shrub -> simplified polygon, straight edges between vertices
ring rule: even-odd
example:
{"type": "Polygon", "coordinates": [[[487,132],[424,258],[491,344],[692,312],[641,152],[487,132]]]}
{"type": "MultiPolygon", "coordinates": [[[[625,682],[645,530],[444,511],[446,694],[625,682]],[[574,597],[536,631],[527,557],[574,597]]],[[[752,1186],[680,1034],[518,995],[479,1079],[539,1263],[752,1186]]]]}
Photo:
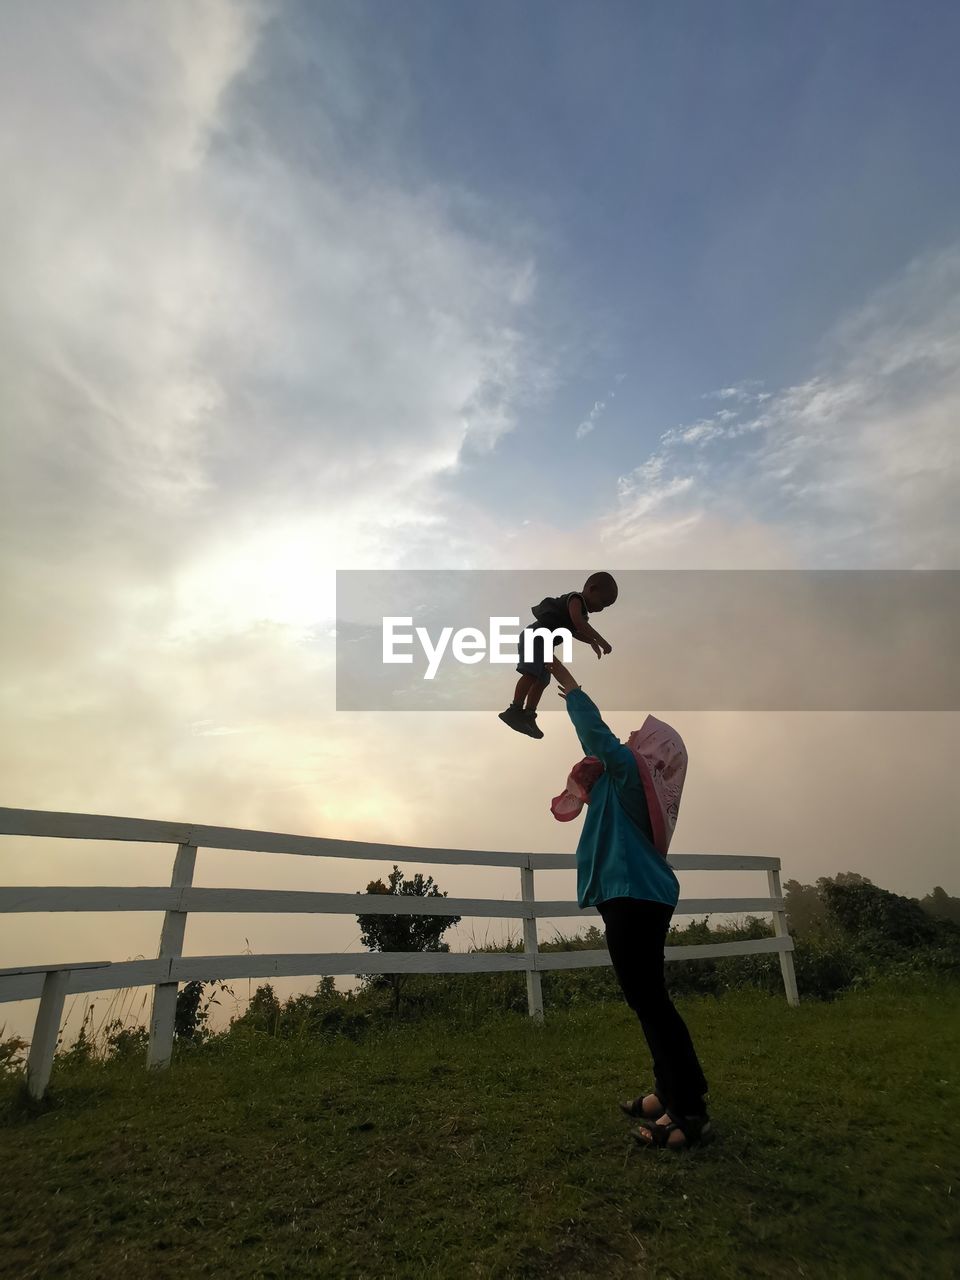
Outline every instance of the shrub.
{"type": "Polygon", "coordinates": [[[290,997],[282,1004],[269,983],[258,987],[244,1013],[232,1021],[229,1033],[238,1035],[251,1034],[282,1039],[318,1038],[342,1035],[355,1041],[361,1039],[372,1024],[374,1011],[367,1007],[371,1002],[365,993],[342,993],[337,990],[332,976],[324,976],[313,993],[290,997]]]}
{"type": "Polygon", "coordinates": [[[856,953],[853,948],[843,942],[795,939],[793,952],[798,991],[801,996],[829,1000],[853,985],[859,972],[856,953]]]}
{"type": "Polygon", "coordinates": [[[146,1054],[149,1042],[149,1032],[145,1026],[125,1027],[118,1018],[105,1027],[105,1038],[109,1059],[126,1061],[146,1054]]]}
{"type": "Polygon", "coordinates": [[[844,933],[869,943],[886,942],[901,947],[922,947],[936,940],[939,927],[945,922],[934,921],[916,902],[871,884],[841,884],[826,882],[822,891],[829,916],[844,933]]]}
{"type": "Polygon", "coordinates": [[[96,1048],[94,1035],[88,1033],[88,1028],[92,1030],[94,1005],[90,1003],[85,1010],[84,1017],[77,1039],[68,1049],[62,1049],[57,1053],[56,1058],[58,1063],[69,1068],[84,1066],[94,1060],[96,1056],[96,1048]]]}
{"type": "Polygon", "coordinates": [[[28,1047],[28,1043],[19,1037],[14,1036],[0,1039],[0,1078],[21,1074],[25,1065],[24,1050],[28,1047]]]}

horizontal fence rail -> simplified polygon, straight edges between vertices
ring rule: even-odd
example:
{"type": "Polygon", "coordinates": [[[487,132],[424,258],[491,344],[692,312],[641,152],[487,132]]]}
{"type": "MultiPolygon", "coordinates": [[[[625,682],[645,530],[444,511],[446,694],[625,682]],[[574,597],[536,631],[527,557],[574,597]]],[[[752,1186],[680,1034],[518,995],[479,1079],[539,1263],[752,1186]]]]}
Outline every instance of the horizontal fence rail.
{"type": "MultiPolygon", "coordinates": [[[[111,816],[0,808],[0,835],[177,845],[171,882],[166,886],[25,886],[0,888],[0,914],[80,912],[163,912],[158,958],[110,962],[59,963],[0,971],[0,1002],[43,997],[34,1039],[43,1048],[31,1056],[27,1079],[36,1096],[43,1092],[52,1060],[50,1023],[58,1021],[64,995],[148,985],[154,987],[148,1066],[167,1066],[172,1050],[176,996],[179,984],[193,981],[366,974],[525,972],[529,1013],[542,1018],[541,972],[610,965],[606,948],[543,954],[538,947],[536,920],[557,917],[597,917],[596,908],[581,909],[573,900],[536,900],[534,890],[535,870],[575,870],[575,854],[457,850],[354,841],[111,816]],[[270,955],[183,956],[185,925],[190,913],[406,915],[508,918],[523,921],[523,951],[485,953],[289,953],[270,955]],[[455,898],[302,891],[195,887],[193,882],[197,851],[207,849],[428,864],[511,867],[521,871],[521,899],[455,898]]],[[[774,937],[664,948],[667,961],[778,953],[788,1002],[798,1004],[790,937],[786,923],[778,857],[746,855],[676,854],[667,860],[675,870],[765,871],[768,893],[762,897],[686,898],[679,901],[675,914],[768,913],[773,917],[774,937]]]]}
{"type": "MultiPolygon", "coordinates": [[[[0,835],[42,836],[59,838],[173,844],[236,851],[373,860],[391,860],[436,864],[515,867],[538,870],[575,868],[575,854],[532,853],[456,850],[330,839],[196,824],[182,824],[144,819],[5,808],[0,807],[0,835]]],[[[677,870],[780,870],[780,860],[774,856],[722,855],[674,855],[667,860],[677,870]]]]}
{"type": "MultiPolygon", "coordinates": [[[[413,898],[398,909],[397,895],[334,893],[314,891],[193,888],[179,890],[165,887],[19,887],[0,889],[0,913],[107,911],[174,911],[208,913],[270,913],[456,916],[507,918],[583,916],[600,914],[593,908],[581,908],[570,900],[525,902],[520,900],[413,898]]],[[[783,898],[744,898],[680,899],[674,914],[684,914],[783,911],[783,898]]]]}
{"type": "MultiPolygon", "coordinates": [[[[467,973],[566,970],[610,965],[609,952],[597,949],[566,952],[440,953],[284,953],[276,954],[204,956],[114,962],[94,975],[70,965],[34,966],[34,972],[0,971],[0,1002],[39,997],[46,971],[53,968],[74,969],[66,987],[67,995],[165,983],[280,977],[336,976],[396,973],[467,973]]],[[[667,961],[791,951],[791,939],[774,937],[719,943],[667,947],[667,961]]]]}

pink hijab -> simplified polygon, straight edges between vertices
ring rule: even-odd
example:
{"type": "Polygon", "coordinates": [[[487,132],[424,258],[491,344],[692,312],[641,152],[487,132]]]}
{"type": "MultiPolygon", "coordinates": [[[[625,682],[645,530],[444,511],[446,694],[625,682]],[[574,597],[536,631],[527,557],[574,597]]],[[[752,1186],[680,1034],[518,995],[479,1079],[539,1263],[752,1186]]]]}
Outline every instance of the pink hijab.
{"type": "MultiPolygon", "coordinates": [[[[648,715],[641,728],[632,732],[626,744],[635,759],[647,801],[654,844],[660,854],[666,857],[676,824],[688,759],[686,749],[679,734],[668,724],[648,715]]],[[[569,821],[577,816],[585,803],[589,803],[590,791],[604,769],[602,761],[589,755],[573,766],[567,780],[565,790],[551,801],[551,810],[557,821],[569,821]]]]}

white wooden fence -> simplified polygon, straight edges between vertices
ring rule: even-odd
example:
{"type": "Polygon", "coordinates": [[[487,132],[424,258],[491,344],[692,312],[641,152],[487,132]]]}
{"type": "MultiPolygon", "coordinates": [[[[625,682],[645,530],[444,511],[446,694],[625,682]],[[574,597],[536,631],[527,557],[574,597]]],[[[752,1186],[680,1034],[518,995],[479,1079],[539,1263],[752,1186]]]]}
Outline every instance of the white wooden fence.
{"type": "MultiPolygon", "coordinates": [[[[0,914],[78,911],[164,911],[158,956],[155,960],[61,963],[0,971],[0,1002],[42,997],[28,1068],[29,1090],[40,1097],[49,1078],[65,995],[140,986],[154,986],[147,1066],[165,1068],[171,1057],[178,984],[199,980],[397,973],[525,972],[530,1016],[543,1018],[540,974],[545,970],[585,968],[611,964],[607,949],[543,953],[538,950],[537,918],[596,916],[595,908],[581,910],[574,900],[548,901],[535,899],[534,871],[575,868],[575,855],[439,849],[350,841],[121,817],[0,808],[0,834],[177,845],[169,887],[0,887],[0,914]],[[523,920],[523,953],[299,953],[184,956],[182,950],[188,912],[374,914],[515,918],[523,920]],[[197,851],[202,848],[385,862],[513,867],[520,871],[521,900],[405,897],[303,891],[192,887],[197,851]]],[[[778,857],[677,854],[668,860],[675,870],[765,871],[768,896],[744,898],[681,898],[676,913],[772,913],[775,937],[665,948],[666,960],[778,952],[788,1003],[799,1003],[781,888],[778,857]]]]}

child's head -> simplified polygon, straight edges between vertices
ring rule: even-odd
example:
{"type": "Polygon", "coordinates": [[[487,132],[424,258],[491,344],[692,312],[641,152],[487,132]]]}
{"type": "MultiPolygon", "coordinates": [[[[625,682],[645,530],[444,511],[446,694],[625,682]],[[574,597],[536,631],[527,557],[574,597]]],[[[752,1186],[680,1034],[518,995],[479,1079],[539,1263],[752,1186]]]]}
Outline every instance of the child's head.
{"type": "Polygon", "coordinates": [[[586,581],[582,592],[586,605],[588,614],[596,612],[615,603],[618,596],[618,588],[615,580],[610,573],[601,571],[591,574],[586,581]]]}

